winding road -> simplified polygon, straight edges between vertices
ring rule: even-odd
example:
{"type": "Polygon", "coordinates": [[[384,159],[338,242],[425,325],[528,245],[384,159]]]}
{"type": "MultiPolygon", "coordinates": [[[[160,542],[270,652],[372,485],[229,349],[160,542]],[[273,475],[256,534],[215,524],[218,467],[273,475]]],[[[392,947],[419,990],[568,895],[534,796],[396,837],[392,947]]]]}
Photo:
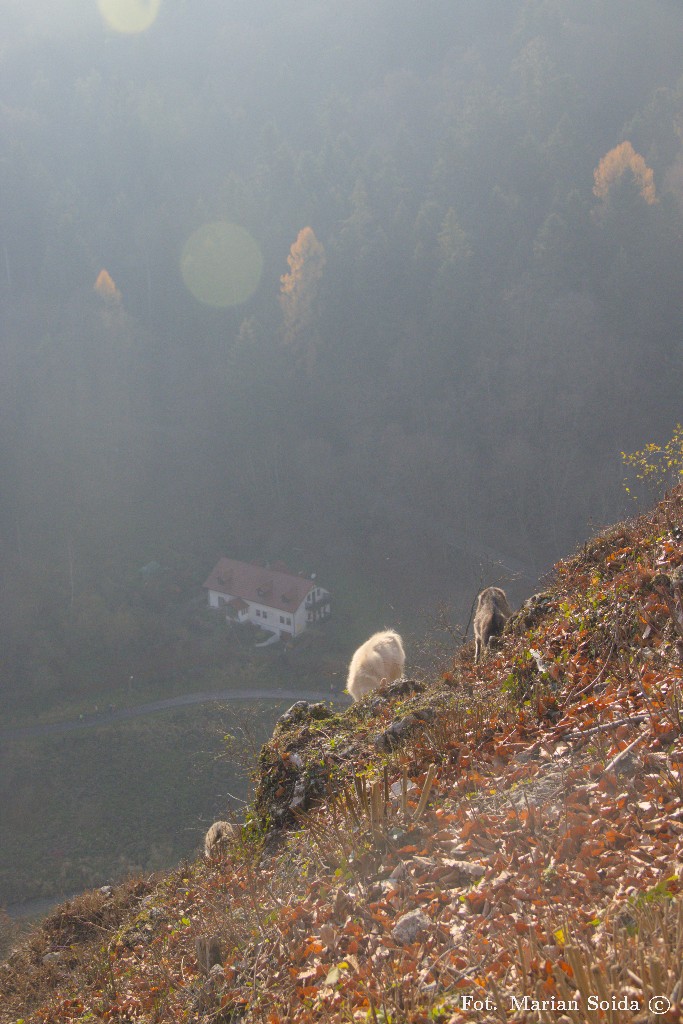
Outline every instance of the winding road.
{"type": "MultiPolygon", "coordinates": [[[[208,703],[220,703],[263,700],[281,702],[303,700],[317,701],[328,700],[336,701],[340,695],[336,693],[295,692],[285,689],[277,690],[257,689],[249,692],[223,691],[192,693],[155,701],[137,706],[105,711],[85,716],[80,719],[0,730],[0,741],[28,737],[55,735],[91,729],[173,709],[208,703]]],[[[71,897],[60,896],[30,900],[10,905],[5,908],[10,917],[18,919],[25,918],[37,918],[46,914],[54,907],[71,897]]]]}
{"type": "Polygon", "coordinates": [[[22,738],[55,735],[85,730],[158,713],[167,710],[214,702],[219,703],[266,700],[270,701],[305,700],[315,701],[336,700],[340,695],[333,692],[324,693],[316,692],[295,692],[284,689],[278,690],[257,689],[247,692],[230,690],[222,691],[192,693],[159,700],[136,706],[104,711],[87,715],[77,719],[59,722],[45,723],[0,730],[0,741],[22,738]]]}

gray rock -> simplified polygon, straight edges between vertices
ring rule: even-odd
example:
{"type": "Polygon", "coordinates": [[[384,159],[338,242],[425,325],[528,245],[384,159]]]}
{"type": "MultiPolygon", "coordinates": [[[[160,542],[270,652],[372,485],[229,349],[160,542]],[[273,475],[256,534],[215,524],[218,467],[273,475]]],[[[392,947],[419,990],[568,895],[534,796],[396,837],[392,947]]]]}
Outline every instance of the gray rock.
{"type": "Polygon", "coordinates": [[[426,687],[425,683],[415,680],[402,678],[389,685],[386,689],[385,694],[389,697],[402,696],[411,693],[419,693],[424,691],[426,687]]]}
{"type": "Polygon", "coordinates": [[[428,929],[431,925],[431,920],[420,908],[404,914],[398,921],[392,930],[392,936],[398,942],[406,945],[415,942],[420,934],[428,929]]]}
{"type": "Polygon", "coordinates": [[[434,720],[436,716],[436,711],[431,708],[421,708],[415,710],[413,713],[414,718],[422,722],[429,722],[434,720]]]}
{"type": "Polygon", "coordinates": [[[294,811],[300,809],[305,809],[307,798],[306,786],[304,780],[300,778],[296,781],[293,793],[293,797],[289,805],[289,810],[294,811]]]}
{"type": "Polygon", "coordinates": [[[384,732],[375,736],[372,741],[376,749],[380,751],[388,751],[393,749],[421,723],[420,717],[416,714],[411,713],[400,719],[395,720],[384,732]]]}
{"type": "Polygon", "coordinates": [[[276,725],[285,728],[295,724],[299,724],[312,719],[322,719],[329,718],[334,712],[323,702],[310,702],[306,700],[302,700],[296,702],[282,715],[277,719],[276,725]]]}
{"type": "Polygon", "coordinates": [[[296,702],[284,713],[278,718],[276,724],[282,726],[287,726],[300,719],[306,716],[310,706],[310,701],[302,700],[296,702]]]}

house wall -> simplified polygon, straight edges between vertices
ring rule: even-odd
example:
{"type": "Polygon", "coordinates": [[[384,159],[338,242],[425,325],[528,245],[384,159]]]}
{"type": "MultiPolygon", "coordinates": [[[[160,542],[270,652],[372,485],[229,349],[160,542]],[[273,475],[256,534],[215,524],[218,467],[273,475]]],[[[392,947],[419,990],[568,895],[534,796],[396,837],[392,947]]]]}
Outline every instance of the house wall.
{"type": "Polygon", "coordinates": [[[249,621],[263,628],[281,632],[286,632],[296,636],[294,622],[295,615],[291,612],[284,612],[266,605],[250,604],[248,617],[249,621]],[[281,618],[286,621],[281,622],[281,618]]]}
{"type": "MultiPolygon", "coordinates": [[[[300,635],[310,623],[309,612],[313,609],[307,599],[312,595],[317,602],[330,598],[329,592],[320,587],[313,587],[307,597],[295,611],[281,611],[264,604],[249,603],[248,612],[241,612],[239,616],[239,622],[248,621],[266,629],[296,636],[300,635]]],[[[221,605],[233,599],[232,595],[209,591],[209,606],[220,610],[221,605]]]]}
{"type": "MultiPolygon", "coordinates": [[[[247,612],[239,612],[239,622],[247,621],[270,630],[289,633],[296,636],[305,628],[306,620],[305,613],[302,620],[303,624],[300,629],[295,623],[295,616],[299,613],[289,612],[283,612],[265,605],[246,602],[250,605],[247,612]],[[286,621],[280,622],[281,617],[286,621]]],[[[222,605],[233,599],[232,595],[209,591],[209,604],[211,608],[220,609],[222,605]]]]}
{"type": "Polygon", "coordinates": [[[305,602],[303,602],[298,608],[294,617],[294,636],[297,636],[305,630],[307,623],[307,612],[305,602]]]}

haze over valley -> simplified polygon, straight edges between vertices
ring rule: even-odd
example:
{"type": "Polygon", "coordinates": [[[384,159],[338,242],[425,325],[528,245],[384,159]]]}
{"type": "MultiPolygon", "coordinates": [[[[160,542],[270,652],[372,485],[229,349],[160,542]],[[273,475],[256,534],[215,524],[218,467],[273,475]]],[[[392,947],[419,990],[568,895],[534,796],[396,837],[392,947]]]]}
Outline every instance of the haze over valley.
{"type": "Polygon", "coordinates": [[[438,623],[466,624],[478,588],[503,584],[514,606],[539,587],[537,581],[597,528],[633,512],[620,453],[667,440],[680,419],[683,198],[683,8],[671,0],[248,0],[66,1],[6,0],[0,49],[0,651],[0,820],[0,905],[57,895],[193,855],[206,822],[247,791],[246,768],[215,760],[230,730],[255,751],[284,705],[248,702],[255,690],[319,693],[341,699],[349,657],[378,628],[399,628],[406,642],[406,672],[419,673],[446,659],[458,636],[438,623]],[[258,650],[256,629],[231,627],[209,606],[202,584],[221,556],[262,565],[281,562],[330,591],[332,615],[292,642],[258,650]],[[23,730],[196,692],[221,691],[245,697],[244,708],[176,710],[56,736],[21,735],[23,730]]]}

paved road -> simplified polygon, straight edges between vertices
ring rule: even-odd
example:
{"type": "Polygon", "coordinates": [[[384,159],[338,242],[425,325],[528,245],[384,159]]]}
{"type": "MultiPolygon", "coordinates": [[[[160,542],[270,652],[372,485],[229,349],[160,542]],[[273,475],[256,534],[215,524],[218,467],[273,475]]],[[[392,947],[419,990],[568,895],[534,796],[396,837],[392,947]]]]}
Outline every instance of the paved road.
{"type": "Polygon", "coordinates": [[[193,693],[155,701],[137,706],[105,711],[88,715],[78,719],[60,722],[46,723],[0,730],[0,741],[26,737],[56,735],[90,729],[161,712],[166,710],[213,702],[220,703],[243,701],[287,701],[308,700],[312,701],[337,700],[340,695],[336,693],[304,692],[294,692],[286,689],[276,690],[256,689],[248,692],[224,691],[193,693]]]}

